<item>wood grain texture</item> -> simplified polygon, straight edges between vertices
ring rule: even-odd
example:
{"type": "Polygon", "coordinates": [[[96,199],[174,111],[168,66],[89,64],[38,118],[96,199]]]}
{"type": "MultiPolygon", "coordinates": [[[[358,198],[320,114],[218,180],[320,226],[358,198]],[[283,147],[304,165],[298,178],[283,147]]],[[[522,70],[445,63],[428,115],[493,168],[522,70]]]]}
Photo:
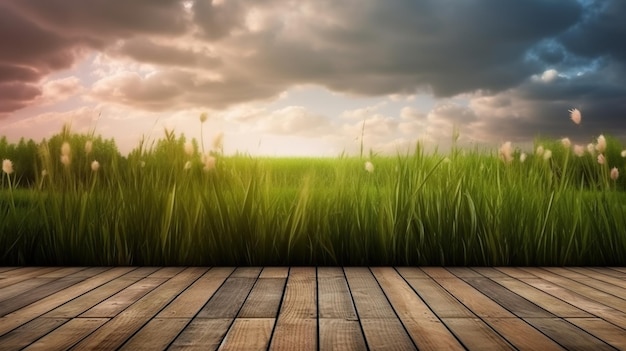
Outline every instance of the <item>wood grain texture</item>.
{"type": "Polygon", "coordinates": [[[393,268],[384,268],[378,267],[371,270],[411,338],[420,350],[435,350],[443,348],[447,350],[463,350],[462,346],[454,336],[434,313],[429,308],[425,303],[393,268]]]}
{"type": "Polygon", "coordinates": [[[0,350],[92,350],[240,350],[441,350],[467,349],[472,350],[603,350],[626,349],[626,289],[623,283],[626,272],[619,267],[448,267],[212,267],[0,267],[0,281],[8,279],[0,290],[0,307],[13,311],[0,318],[0,350]]]}
{"type": "Polygon", "coordinates": [[[93,289],[134,269],[133,267],[119,267],[107,270],[88,279],[70,287],[40,300],[10,314],[4,317],[0,318],[0,336],[15,328],[77,297],[93,289]]]}
{"type": "Polygon", "coordinates": [[[267,350],[275,321],[275,318],[237,318],[232,325],[229,330],[219,348],[219,350],[234,350],[232,351],[243,350],[257,351],[267,350]]]}
{"type": "Polygon", "coordinates": [[[272,337],[269,350],[288,350],[292,349],[294,344],[299,344],[299,350],[316,350],[318,333],[317,322],[318,313],[317,310],[317,280],[315,267],[295,267],[290,269],[283,299],[279,314],[276,323],[276,328],[272,337]]]}
{"type": "Polygon", "coordinates": [[[70,320],[53,331],[28,346],[25,350],[34,351],[59,351],[68,349],[108,321],[110,319],[104,318],[75,318],[70,320]]]}

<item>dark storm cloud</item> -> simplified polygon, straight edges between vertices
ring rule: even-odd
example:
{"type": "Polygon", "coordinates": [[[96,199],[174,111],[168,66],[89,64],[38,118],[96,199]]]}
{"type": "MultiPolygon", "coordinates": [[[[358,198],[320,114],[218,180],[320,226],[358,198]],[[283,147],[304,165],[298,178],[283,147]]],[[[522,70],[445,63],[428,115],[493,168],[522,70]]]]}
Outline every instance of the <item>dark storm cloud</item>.
{"type": "Polygon", "coordinates": [[[589,8],[589,12],[582,22],[567,32],[562,35],[560,39],[568,50],[575,54],[591,58],[608,55],[625,64],[626,58],[626,46],[624,43],[626,36],[626,2],[621,0],[604,0],[606,1],[595,0],[589,8]]]}
{"type": "MultiPolygon", "coordinates": [[[[25,91],[52,72],[69,68],[89,53],[95,51],[157,66],[157,71],[149,76],[123,72],[103,79],[92,87],[91,94],[98,99],[151,110],[197,106],[225,107],[254,100],[271,98],[296,85],[317,84],[335,91],[368,96],[429,92],[438,97],[449,97],[464,93],[503,97],[512,102],[511,117],[528,114],[528,130],[543,123],[547,114],[577,105],[589,113],[602,111],[605,121],[615,121],[618,114],[626,115],[619,98],[624,96],[626,49],[622,42],[626,34],[626,2],[619,0],[589,1],[521,0],[392,0],[315,0],[308,1],[266,0],[253,2],[240,0],[132,0],[0,0],[0,83],[25,91]],[[536,80],[548,69],[555,70],[551,81],[536,80]]],[[[10,100],[2,100],[3,112],[32,101],[30,96],[17,94],[10,100]]],[[[487,105],[471,119],[491,119],[487,105]]],[[[495,106],[492,111],[506,112],[495,106]]]]}
{"type": "Polygon", "coordinates": [[[303,40],[287,40],[270,30],[251,40],[264,43],[257,55],[249,57],[249,63],[260,64],[267,77],[309,80],[340,91],[371,95],[412,91],[420,87],[430,89],[436,96],[449,96],[464,92],[479,90],[499,91],[518,84],[541,67],[525,60],[525,53],[540,40],[554,36],[570,28],[581,17],[582,9],[577,2],[547,1],[462,1],[433,0],[429,1],[371,1],[316,2],[314,6],[322,18],[305,19],[294,30],[303,32],[303,40]]]}

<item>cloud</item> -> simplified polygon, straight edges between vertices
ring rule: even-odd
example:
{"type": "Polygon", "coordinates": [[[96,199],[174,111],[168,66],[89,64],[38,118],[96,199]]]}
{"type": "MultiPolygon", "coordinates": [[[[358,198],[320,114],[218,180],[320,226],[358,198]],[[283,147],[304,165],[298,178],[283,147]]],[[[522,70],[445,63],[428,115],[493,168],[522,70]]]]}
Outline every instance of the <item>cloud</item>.
{"type": "Polygon", "coordinates": [[[84,89],[80,81],[77,77],[73,76],[65,78],[49,81],[43,84],[42,97],[43,103],[50,104],[63,101],[83,91],[84,89]]]}
{"type": "Polygon", "coordinates": [[[314,114],[306,108],[302,106],[289,106],[278,110],[273,111],[268,114],[257,114],[253,129],[269,134],[299,136],[305,136],[309,137],[331,133],[331,122],[329,118],[321,115],[314,114]]]}
{"type": "Polygon", "coordinates": [[[41,90],[35,85],[16,82],[12,82],[8,83],[0,83],[0,116],[4,113],[11,112],[27,106],[30,103],[35,101],[41,94],[41,90]]]}
{"type": "Polygon", "coordinates": [[[134,38],[122,42],[118,45],[107,52],[115,56],[126,57],[138,62],[167,66],[177,66],[207,68],[214,68],[220,65],[220,60],[212,56],[209,50],[203,48],[183,47],[177,46],[173,40],[168,40],[160,42],[146,38],[134,38]]]}
{"type": "MultiPolygon", "coordinates": [[[[80,91],[92,101],[146,111],[167,112],[198,108],[221,110],[258,101],[272,101],[294,86],[317,85],[339,93],[360,96],[390,96],[392,101],[424,92],[442,99],[431,112],[407,108],[394,117],[376,107],[344,112],[342,122],[347,134],[358,132],[361,121],[368,120],[373,139],[398,133],[402,135],[443,135],[454,124],[462,124],[476,140],[493,139],[493,135],[529,137],[541,132],[553,134],[563,133],[560,115],[572,107],[582,108],[586,130],[573,131],[581,135],[614,125],[613,132],[626,134],[619,125],[626,110],[624,105],[626,70],[626,46],[621,44],[626,33],[622,14],[626,12],[626,4],[620,0],[590,1],[522,0],[469,0],[379,1],[375,0],[315,1],[266,0],[254,2],[239,0],[137,0],[129,2],[106,0],[8,0],[0,2],[0,87],[0,117],[46,99],[62,99],[80,91]],[[88,69],[98,74],[95,82],[49,81],[49,74],[71,68],[96,53],[97,58],[88,69]],[[469,100],[467,105],[456,103],[458,96],[469,100]]],[[[320,115],[295,107],[269,112],[263,128],[278,133],[301,133],[314,123],[326,123],[320,115]]]]}

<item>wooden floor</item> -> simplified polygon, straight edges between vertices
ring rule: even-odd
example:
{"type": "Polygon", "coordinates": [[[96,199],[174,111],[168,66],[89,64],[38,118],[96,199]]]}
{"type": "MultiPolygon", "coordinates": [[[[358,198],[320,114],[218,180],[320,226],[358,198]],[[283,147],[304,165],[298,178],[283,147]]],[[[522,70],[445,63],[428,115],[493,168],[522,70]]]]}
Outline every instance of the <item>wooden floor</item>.
{"type": "Polygon", "coordinates": [[[626,268],[497,268],[319,267],[212,268],[188,267],[0,267],[0,350],[122,349],[129,350],[190,349],[207,350],[368,350],[428,350],[505,350],[509,349],[530,350],[626,350],[626,268]]]}

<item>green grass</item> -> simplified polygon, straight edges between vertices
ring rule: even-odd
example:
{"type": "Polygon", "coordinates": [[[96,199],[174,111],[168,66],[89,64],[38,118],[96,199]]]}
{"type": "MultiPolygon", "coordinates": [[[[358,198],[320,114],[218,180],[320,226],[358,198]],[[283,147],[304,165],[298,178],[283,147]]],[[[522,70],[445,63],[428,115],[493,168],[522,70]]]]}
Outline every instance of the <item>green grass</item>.
{"type": "Polygon", "coordinates": [[[212,154],[216,159],[215,168],[206,172],[197,144],[193,155],[184,154],[185,137],[175,138],[172,132],[149,148],[141,145],[127,157],[121,157],[109,143],[94,141],[94,155],[87,155],[81,147],[89,136],[71,134],[68,130],[39,145],[34,175],[2,174],[0,201],[0,264],[59,265],[566,265],[625,265],[626,257],[626,198],[624,179],[610,180],[609,169],[615,166],[625,173],[618,143],[609,139],[608,163],[600,166],[589,153],[579,159],[556,141],[544,140],[536,142],[553,150],[553,157],[547,161],[532,153],[523,164],[518,157],[507,165],[493,153],[455,149],[447,155],[426,154],[418,147],[412,154],[387,157],[373,156],[374,173],[366,172],[363,157],[317,158],[261,158],[212,154]],[[72,144],[72,165],[64,167],[58,156],[62,139],[72,144]],[[97,172],[90,171],[90,163],[95,156],[102,164],[97,172]],[[17,187],[21,179],[30,178],[29,182],[17,187]],[[192,168],[183,169],[188,160],[192,168]]]}

